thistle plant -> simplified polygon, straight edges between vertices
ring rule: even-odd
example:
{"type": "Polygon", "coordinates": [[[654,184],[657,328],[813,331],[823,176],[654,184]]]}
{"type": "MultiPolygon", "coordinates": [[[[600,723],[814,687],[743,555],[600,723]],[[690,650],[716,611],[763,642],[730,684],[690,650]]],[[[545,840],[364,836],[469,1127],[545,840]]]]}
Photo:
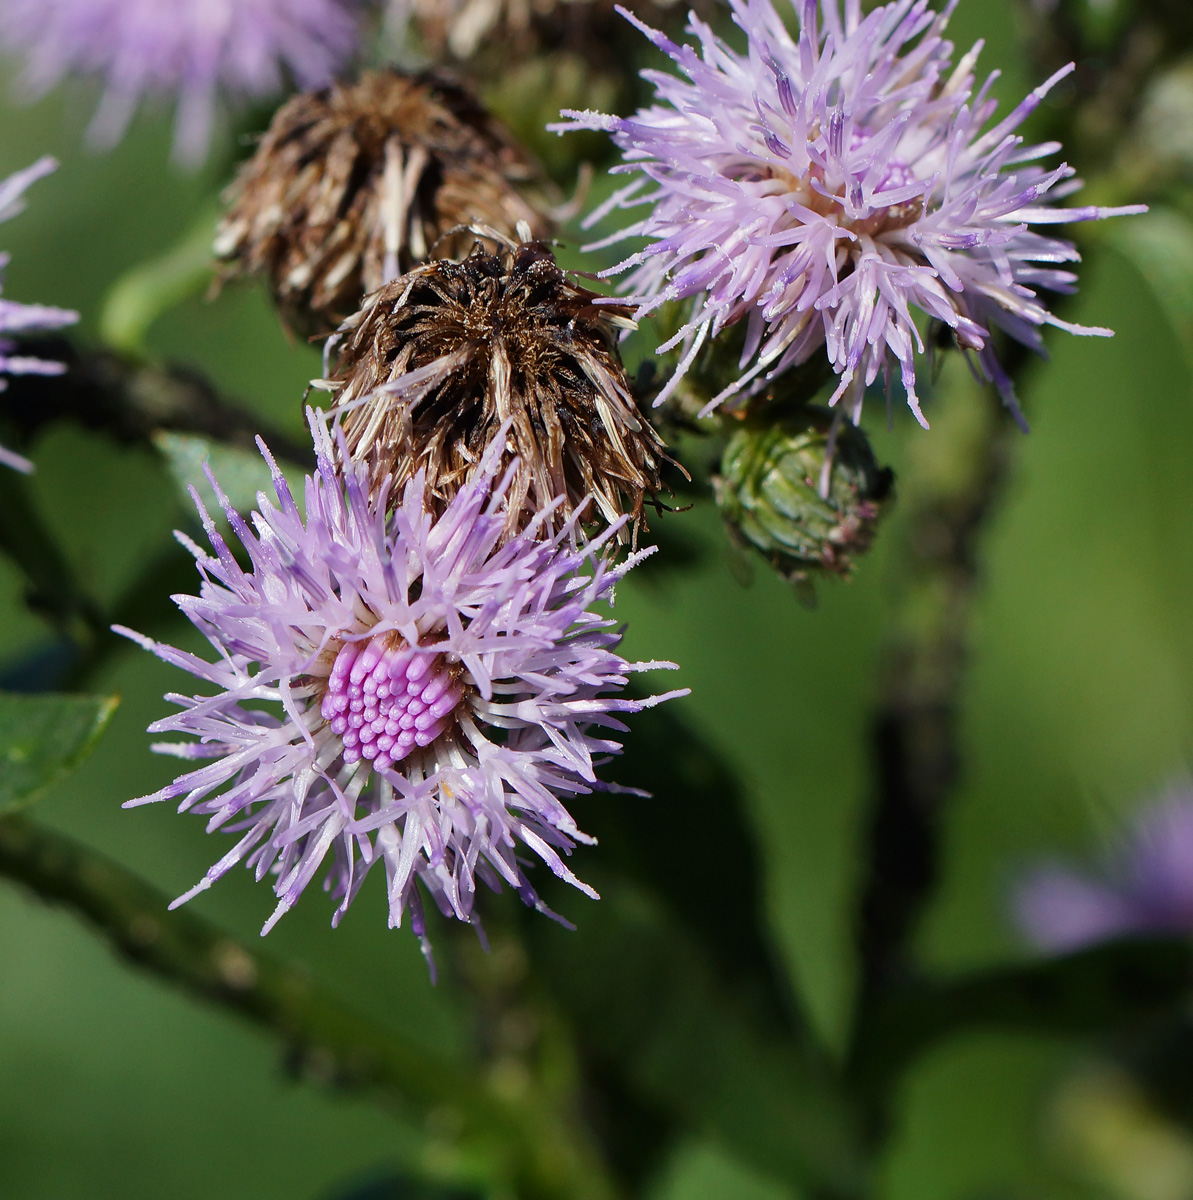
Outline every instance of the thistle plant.
{"type": "Polygon", "coordinates": [[[278,905],[262,931],[268,931],[324,869],[340,921],[373,865],[385,864],[391,927],[411,908],[414,931],[427,943],[419,885],[446,915],[473,920],[476,884],[508,885],[533,906],[542,908],[519,851],[528,849],[559,876],[586,891],[561,858],[585,838],[562,802],[599,786],[594,763],[620,747],[605,731],[625,730],[617,714],[636,712],[681,692],[639,700],[607,695],[623,689],[631,672],[670,663],[631,664],[617,654],[612,620],[591,610],[642,554],[613,569],[600,552],[609,535],[579,550],[569,547],[568,526],[549,539],[536,536],[551,510],[513,539],[502,539],[514,467],[497,481],[507,428],[500,427],[474,478],[438,516],[426,504],[426,479],[420,471],[404,484],[400,501],[390,514],[386,480],[373,504],[369,476],[361,466],[337,472],[330,434],[315,424],[318,475],[306,479],[305,523],[284,477],[268,453],[277,505],[261,499],[251,527],[219,492],[229,523],[251,561],[242,569],[200,503],[212,554],[193,548],[204,584],[197,597],[178,597],[178,605],[218,652],[214,663],[119,628],[164,660],[195,675],[211,692],[175,699],[183,711],[155,723],[150,731],[190,734],[196,741],[159,743],[157,749],[185,760],[212,760],[132,805],[172,799],[240,837],[184,900],[196,895],[240,862],[275,881],[278,905]]]}
{"type": "Polygon", "coordinates": [[[0,318],[0,799],[0,1195],[362,1200],[878,1200],[1029,1195],[1040,1200],[1184,1200],[1193,1186],[1193,819],[1185,785],[1123,814],[1122,800],[1184,776],[1193,730],[1187,448],[1193,436],[1193,193],[1183,130],[1193,31],[1178,4],[967,0],[760,0],[616,6],[609,0],[0,0],[0,38],[13,108],[0,204],[10,251],[0,318]],[[69,924],[11,899],[10,883],[82,920],[120,959],[90,956],[69,924]],[[1099,833],[1110,848],[1098,870],[1068,862],[1099,833]],[[279,1051],[284,1072],[264,1070],[251,1038],[279,1051]],[[253,1032],[199,1016],[201,1006],[244,1019],[253,1032]],[[172,989],[126,983],[128,963],[172,989]]]}
{"type": "Polygon", "coordinates": [[[936,14],[925,0],[896,0],[863,16],[859,0],[800,0],[792,5],[799,37],[791,36],[771,0],[731,0],[734,20],[746,37],[746,53],[734,52],[707,23],[694,16],[688,31],[701,48],[677,44],[623,11],[682,74],[648,73],[659,102],[627,118],[573,111],[557,130],[598,129],[609,132],[625,160],[616,170],[639,173],[589,216],[593,223],[612,211],[644,208],[644,215],[592,247],[645,237],[649,243],[604,274],[631,271],[623,288],[642,317],[671,300],[691,300],[690,318],[659,351],[681,346],[684,356],[655,403],[664,402],[706,339],[739,320],[748,322],[739,378],[710,401],[710,410],[760,378],[765,381],[823,351],[840,379],[828,403],[844,401],[856,423],[866,387],[897,369],[909,408],[925,426],[916,387],[915,353],[925,349],[912,310],[943,323],[1016,413],[1013,384],[996,357],[994,329],[1041,351],[1040,327],[1051,323],[1076,333],[1108,335],[1106,328],[1081,328],[1052,314],[1034,290],[1071,291],[1076,276],[1063,265],[1078,258],[1074,245],[1030,228],[1142,212],[1140,206],[1057,208],[1050,204],[1079,188],[1072,167],[1038,165],[1057,145],[1025,145],[1017,129],[1073,67],[1063,67],[999,121],[986,84],[974,82],[978,45],[953,66],[953,46],[944,36],[951,8],[936,14]]]}

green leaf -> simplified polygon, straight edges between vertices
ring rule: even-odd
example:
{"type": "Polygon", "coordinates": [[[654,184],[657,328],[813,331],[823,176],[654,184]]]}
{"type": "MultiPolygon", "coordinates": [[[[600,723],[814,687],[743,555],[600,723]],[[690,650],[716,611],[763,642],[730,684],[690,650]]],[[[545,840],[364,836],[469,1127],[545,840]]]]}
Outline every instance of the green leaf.
{"type": "Polygon", "coordinates": [[[777,964],[767,939],[763,860],[750,826],[745,791],[736,773],[723,761],[709,741],[674,712],[663,706],[640,714],[617,765],[617,781],[659,799],[643,804],[597,796],[577,799],[573,808],[581,827],[595,837],[602,853],[593,867],[601,876],[596,889],[602,892],[627,882],[668,912],[668,919],[685,928],[719,973],[748,989],[774,1013],[787,1010],[788,985],[777,964]],[[716,877],[727,860],[734,863],[737,875],[733,888],[710,888],[707,881],[716,877]],[[675,806],[682,803],[684,819],[676,820],[675,806]],[[657,853],[659,845],[669,848],[665,856],[657,853]]]}
{"type": "Polygon", "coordinates": [[[212,244],[219,212],[216,207],[205,207],[193,225],[178,243],[162,255],[138,264],[115,281],[105,298],[100,317],[101,334],[106,343],[116,349],[136,355],[144,354],[146,334],[159,316],[207,288],[212,278],[212,244]]]}
{"type": "Polygon", "coordinates": [[[1117,222],[1109,234],[1110,243],[1132,263],[1152,289],[1174,330],[1180,338],[1187,357],[1193,362],[1193,223],[1174,210],[1155,207],[1148,213],[1117,222]]]}
{"type": "MultiPolygon", "coordinates": [[[[593,909],[584,909],[579,933],[563,933],[546,922],[529,926],[529,950],[537,969],[568,1014],[586,1062],[597,1063],[600,1086],[613,1086],[619,1118],[604,1125],[601,1137],[616,1161],[659,1167],[657,1153],[670,1137],[708,1137],[741,1169],[769,1182],[779,1180],[843,1195],[858,1185],[857,1166],[862,1160],[859,1132],[831,1064],[795,1003],[768,941],[762,859],[748,819],[742,782],[705,738],[666,706],[640,715],[616,768],[619,783],[651,793],[651,802],[613,796],[578,798],[573,809],[581,828],[596,837],[602,853],[582,871],[604,899],[593,909]],[[709,886],[724,873],[726,862],[734,866],[733,886],[709,886]]],[[[544,885],[545,902],[567,912],[567,896],[551,882],[544,885]]]]}
{"type": "MultiPolygon", "coordinates": [[[[166,460],[170,472],[183,495],[186,508],[191,508],[190,488],[195,487],[208,510],[218,515],[220,507],[203,469],[205,463],[209,465],[219,484],[236,510],[243,513],[257,506],[257,494],[263,491],[271,495],[273,491],[269,467],[257,451],[226,446],[199,436],[162,431],[153,434],[153,441],[166,460]]],[[[296,499],[301,509],[303,496],[302,489],[291,484],[296,499]]]]}
{"type": "Polygon", "coordinates": [[[567,1012],[587,1062],[597,1065],[599,1078],[617,1081],[617,1088],[662,1117],[673,1131],[710,1137],[744,1165],[765,1177],[824,1195],[859,1194],[865,1169],[860,1127],[829,1061],[799,1032],[775,1028],[764,1005],[740,991],[702,948],[643,890],[626,883],[602,885],[602,902],[585,914],[582,936],[540,923],[531,927],[532,954],[537,970],[567,1012]]]}
{"type": "Polygon", "coordinates": [[[0,694],[0,815],[7,815],[29,805],[79,766],[94,748],[117,707],[118,697],[96,697],[61,695],[28,695],[0,694]]]}
{"type": "Polygon", "coordinates": [[[321,1194],[321,1200],[483,1200],[480,1192],[414,1179],[403,1173],[376,1173],[361,1178],[341,1187],[337,1187],[321,1194]]]}

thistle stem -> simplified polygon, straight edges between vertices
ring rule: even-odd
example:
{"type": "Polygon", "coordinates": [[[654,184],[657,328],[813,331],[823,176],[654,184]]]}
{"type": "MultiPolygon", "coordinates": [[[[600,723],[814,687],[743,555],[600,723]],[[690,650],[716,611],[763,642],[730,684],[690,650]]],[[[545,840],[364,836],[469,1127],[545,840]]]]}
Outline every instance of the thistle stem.
{"type": "Polygon", "coordinates": [[[26,439],[51,422],[68,420],[129,445],[152,445],[152,435],[162,430],[199,435],[220,443],[252,449],[259,433],[278,457],[306,467],[314,463],[311,445],[267,425],[256,414],[219,395],[201,375],[183,369],[146,364],[109,351],[79,349],[67,337],[22,338],[22,352],[64,363],[67,369],[61,376],[17,376],[0,396],[0,410],[26,439]]]}
{"type": "Polygon", "coordinates": [[[44,900],[59,904],[94,927],[120,955],[192,996],[245,1018],[284,1043],[288,1062],[301,1076],[343,1090],[361,1090],[408,1119],[458,1129],[460,1141],[491,1164],[496,1183],[511,1187],[520,1200],[614,1200],[616,1192],[599,1160],[557,1099],[532,1084],[523,1094],[512,1098],[474,1068],[452,1064],[359,1015],[312,981],[302,969],[251,949],[194,913],[167,910],[168,898],[126,868],[83,845],[21,817],[0,818],[0,875],[22,884],[44,900]]]}
{"type": "Polygon", "coordinates": [[[959,777],[958,722],[972,614],[980,573],[978,545],[1006,479],[1012,441],[1021,436],[1006,410],[988,389],[978,404],[961,397],[936,416],[932,433],[916,446],[917,459],[909,469],[907,576],[894,603],[886,641],[879,697],[870,728],[876,787],[866,837],[864,887],[859,910],[858,945],[860,972],[855,1049],[869,1042],[865,1032],[890,997],[916,978],[912,943],[939,880],[943,813],[959,777]]]}
{"type": "Polygon", "coordinates": [[[27,584],[26,598],[30,608],[43,614],[61,636],[70,640],[84,655],[106,632],[106,625],[98,608],[82,587],[68,558],[50,529],[45,525],[30,495],[27,478],[9,469],[0,469],[0,552],[6,553],[24,576],[27,584]]]}

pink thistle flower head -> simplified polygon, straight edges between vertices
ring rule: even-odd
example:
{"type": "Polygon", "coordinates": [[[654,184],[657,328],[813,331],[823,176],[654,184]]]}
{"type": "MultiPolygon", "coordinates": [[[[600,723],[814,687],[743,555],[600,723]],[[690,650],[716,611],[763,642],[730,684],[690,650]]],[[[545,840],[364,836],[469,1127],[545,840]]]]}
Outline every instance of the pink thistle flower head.
{"type": "Polygon", "coordinates": [[[303,89],[323,86],[347,61],[357,46],[357,0],[6,0],[0,8],[0,44],[24,57],[23,87],[31,97],[41,96],[71,74],[98,75],[104,80],[103,97],[88,134],[93,145],[106,149],[120,140],[141,98],[178,100],[173,154],[182,165],[196,166],[207,154],[219,92],[237,101],[269,96],[282,89],[287,74],[303,89]]]}
{"type": "Polygon", "coordinates": [[[1041,863],[1018,880],[1013,897],[1016,922],[1029,940],[1040,949],[1062,953],[1113,938],[1130,935],[1193,934],[1193,790],[1186,784],[1172,787],[1166,795],[1141,810],[1100,872],[1083,872],[1059,863],[1041,863]]]}
{"type": "MultiPolygon", "coordinates": [[[[56,329],[77,322],[78,314],[72,311],[41,305],[31,305],[0,298],[0,374],[23,374],[54,375],[65,371],[63,364],[16,353],[16,345],[3,335],[56,329]]],[[[10,176],[0,183],[0,221],[7,220],[24,209],[24,193],[31,184],[57,168],[54,158],[44,157],[31,166],[10,176]]],[[[0,464],[24,471],[32,471],[32,463],[0,444],[0,464]]],[[[7,255],[0,255],[0,270],[7,261],[7,255]]],[[[0,376],[0,390],[6,385],[0,376]]]]}
{"type": "Polygon", "coordinates": [[[445,915],[471,921],[477,883],[514,888],[527,903],[542,908],[525,868],[531,856],[590,895],[563,861],[583,835],[564,805],[568,797],[600,788],[595,767],[621,747],[609,734],[626,729],[620,719],[669,697],[619,697],[631,673],[672,663],[629,663],[616,652],[621,633],[593,605],[611,600],[614,585],[644,554],[613,565],[604,551],[617,526],[584,548],[576,545],[575,519],[554,533],[545,519],[509,538],[504,509],[515,468],[497,478],[508,427],[499,431],[474,477],[437,517],[425,507],[422,475],[411,477],[397,506],[370,497],[371,480],[362,466],[337,473],[329,429],[313,419],[319,468],[306,482],[305,519],[271,458],[277,503],[260,494],[258,510],[246,522],[213,485],[249,563],[242,567],[197,499],[212,554],[181,538],[195,554],[203,581],[200,595],[177,597],[180,608],[216,649],[215,662],[118,630],[204,683],[202,694],[169,696],[181,710],[149,728],[196,739],[154,747],[187,760],[211,760],[131,805],[168,800],[208,818],[208,829],[234,833],[236,843],[179,903],[204,890],[239,861],[274,881],[277,908],[262,932],[267,932],[320,871],[337,904],[337,924],[371,869],[380,863],[386,877],[390,926],[398,926],[407,907],[426,947],[419,884],[445,915]]]}
{"type": "Polygon", "coordinates": [[[895,0],[863,16],[859,1],[794,0],[799,35],[790,34],[770,0],[730,0],[735,20],[747,37],[745,53],[734,51],[695,15],[687,28],[699,45],[679,45],[621,10],[673,62],[679,73],[644,71],[658,102],[628,118],[572,110],[552,129],[605,129],[623,153],[617,170],[638,176],[588,217],[591,225],[615,210],[645,209],[645,214],[590,250],[634,237],[649,243],[604,274],[630,273],[622,286],[643,317],[669,301],[691,301],[690,319],[659,351],[683,347],[679,368],[656,402],[666,400],[708,337],[739,320],[748,322],[739,378],[712,400],[706,412],[744,387],[756,388],[823,348],[840,380],[831,403],[845,400],[856,420],[866,386],[897,371],[912,411],[924,425],[916,389],[915,356],[924,349],[915,314],[945,323],[1017,414],[1011,383],[990,344],[994,326],[1039,352],[1041,326],[1050,324],[1078,333],[1109,335],[1109,330],[1070,325],[1050,313],[1035,290],[1072,291],[1076,276],[1063,265],[1079,258],[1074,245],[1030,228],[1143,211],[1143,207],[1062,209],[1051,204],[1080,187],[1068,165],[1038,165],[1058,144],[1026,145],[1015,130],[1073,65],[1060,70],[996,124],[989,80],[976,90],[973,70],[980,44],[952,66],[953,45],[942,36],[956,1],[937,14],[926,0],[895,0]]]}

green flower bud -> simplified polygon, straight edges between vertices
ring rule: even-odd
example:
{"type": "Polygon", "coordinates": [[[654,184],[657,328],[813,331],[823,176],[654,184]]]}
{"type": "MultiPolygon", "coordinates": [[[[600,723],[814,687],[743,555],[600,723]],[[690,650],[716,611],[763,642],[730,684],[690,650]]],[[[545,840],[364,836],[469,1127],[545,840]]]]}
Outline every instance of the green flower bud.
{"type": "Polygon", "coordinates": [[[892,493],[893,471],[878,466],[864,432],[847,421],[840,422],[830,460],[830,433],[835,415],[829,410],[809,407],[773,422],[747,421],[733,434],[723,454],[720,476],[714,480],[716,499],[733,537],[758,549],[787,580],[800,583],[826,572],[846,578],[853,569],[855,557],[870,547],[882,506],[892,493]],[[820,494],[827,464],[827,495],[820,494]]]}

